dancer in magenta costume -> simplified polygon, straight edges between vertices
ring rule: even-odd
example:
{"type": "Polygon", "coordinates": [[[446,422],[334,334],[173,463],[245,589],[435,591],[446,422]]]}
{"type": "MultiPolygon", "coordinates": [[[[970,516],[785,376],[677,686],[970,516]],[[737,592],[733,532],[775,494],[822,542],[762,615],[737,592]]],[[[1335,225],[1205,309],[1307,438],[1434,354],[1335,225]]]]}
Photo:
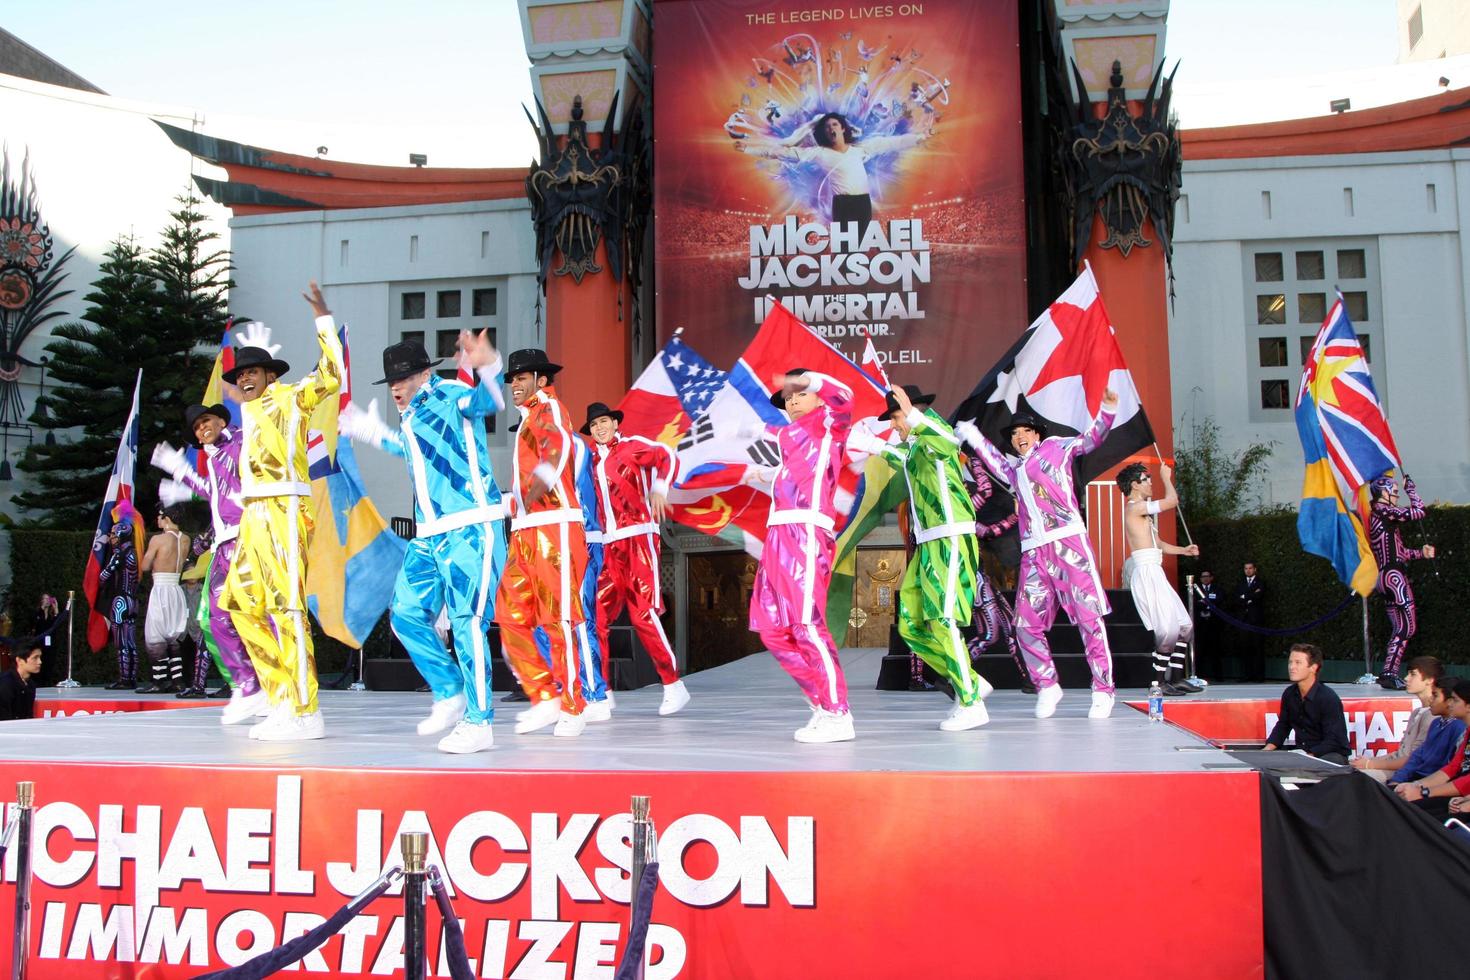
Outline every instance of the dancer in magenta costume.
{"type": "Polygon", "coordinates": [[[1426,508],[1411,478],[1404,477],[1404,491],[1408,499],[1408,508],[1397,505],[1399,489],[1391,474],[1386,474],[1370,483],[1372,502],[1368,525],[1369,546],[1379,567],[1377,589],[1384,597],[1391,630],[1382,673],[1378,677],[1379,686],[1391,690],[1403,690],[1405,685],[1399,670],[1407,646],[1417,629],[1416,602],[1409,578],[1409,561],[1435,558],[1435,548],[1427,543],[1422,549],[1407,548],[1402,539],[1402,525],[1410,521],[1423,520],[1426,508]]]}
{"type": "Polygon", "coordinates": [[[1114,421],[1118,397],[1108,388],[1099,413],[1085,432],[1073,438],[1046,437],[1046,423],[1030,413],[1016,413],[1003,432],[1015,456],[1002,455],[970,421],[959,424],[955,431],[1016,494],[1022,552],[1016,604],[1016,637],[1039,696],[1035,711],[1037,718],[1051,717],[1063,696],[1046,637],[1060,605],[1080,630],[1092,676],[1093,695],[1089,718],[1107,718],[1116,699],[1111,660],[1103,619],[1110,611],[1078,504],[1072,475],[1073,460],[1100,447],[1114,421]]]}
{"type": "Polygon", "coordinates": [[[801,742],[846,741],[854,737],[845,681],[825,616],[835,548],[836,509],[834,499],[840,469],[846,464],[846,437],[850,426],[853,392],[837,380],[799,367],[775,378],[777,391],[770,401],[792,418],[788,425],[766,427],[766,434],[777,441],[781,458],[771,482],[772,501],[765,543],[752,591],[750,626],[803,691],[813,710],[810,722],[793,736],[801,742]]]}
{"type": "Polygon", "coordinates": [[[220,607],[220,599],[234,556],[242,511],[240,473],[240,455],[243,441],[224,404],[209,406],[195,405],[185,409],[185,439],[204,452],[207,459],[207,480],[189,465],[183,453],[164,442],[155,449],[151,462],[174,478],[160,487],[160,494],[169,503],[195,496],[210,502],[214,554],[209,567],[209,629],[232,688],[231,699],[221,716],[221,723],[228,725],[253,719],[268,707],[254,668],[230,614],[220,607]]]}

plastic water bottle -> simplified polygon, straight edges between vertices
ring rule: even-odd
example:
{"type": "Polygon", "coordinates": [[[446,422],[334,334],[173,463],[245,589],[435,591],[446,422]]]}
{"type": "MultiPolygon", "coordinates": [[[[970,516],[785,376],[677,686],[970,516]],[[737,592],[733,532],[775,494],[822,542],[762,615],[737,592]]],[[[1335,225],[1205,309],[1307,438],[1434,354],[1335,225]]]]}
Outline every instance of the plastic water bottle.
{"type": "Polygon", "coordinates": [[[1159,681],[1154,681],[1149,688],[1148,697],[1148,717],[1151,722],[1162,722],[1164,718],[1164,696],[1159,681]]]}

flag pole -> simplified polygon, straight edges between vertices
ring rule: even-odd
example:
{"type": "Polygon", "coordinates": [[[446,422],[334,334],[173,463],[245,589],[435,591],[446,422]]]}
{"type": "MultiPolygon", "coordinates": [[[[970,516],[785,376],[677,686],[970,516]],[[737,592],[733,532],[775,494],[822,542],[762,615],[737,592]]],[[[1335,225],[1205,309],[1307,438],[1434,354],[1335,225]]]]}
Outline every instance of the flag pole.
{"type": "MultiPolygon", "coordinates": [[[[1187,545],[1193,545],[1192,534],[1189,529],[1183,513],[1182,504],[1182,499],[1176,504],[1175,509],[1180,525],[1184,532],[1187,545]]],[[[1165,462],[1155,439],[1152,445],[1155,453],[1161,465],[1165,462]]]]}

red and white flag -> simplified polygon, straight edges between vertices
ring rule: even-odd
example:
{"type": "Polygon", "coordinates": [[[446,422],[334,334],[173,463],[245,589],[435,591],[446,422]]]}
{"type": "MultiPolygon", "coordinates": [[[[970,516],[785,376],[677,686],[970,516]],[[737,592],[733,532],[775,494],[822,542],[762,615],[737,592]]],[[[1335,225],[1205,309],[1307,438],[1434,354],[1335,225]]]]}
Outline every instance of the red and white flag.
{"type": "Polygon", "coordinates": [[[1088,264],[1078,278],[1026,331],[1018,341],[982,379],[955,412],[951,421],[974,420],[984,435],[1005,452],[1011,451],[1001,433],[1014,414],[1027,410],[1048,423],[1049,435],[1074,435],[1088,428],[1100,408],[1105,391],[1111,387],[1120,398],[1112,429],[1099,449],[1078,459],[1077,478],[1085,483],[1155,441],[1132,376],[1126,365],[1092,271],[1088,264]]]}

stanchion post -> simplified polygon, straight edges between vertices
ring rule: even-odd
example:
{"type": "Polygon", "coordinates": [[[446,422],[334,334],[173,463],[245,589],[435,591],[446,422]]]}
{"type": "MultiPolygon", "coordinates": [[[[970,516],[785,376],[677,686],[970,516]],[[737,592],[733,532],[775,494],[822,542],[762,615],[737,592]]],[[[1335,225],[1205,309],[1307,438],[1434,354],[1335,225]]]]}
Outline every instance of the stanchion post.
{"type": "Polygon", "coordinates": [[[27,973],[27,962],[29,943],[29,926],[32,842],[32,820],[34,800],[34,782],[22,781],[17,784],[17,811],[18,831],[15,845],[18,849],[16,868],[14,930],[12,950],[12,980],[25,980],[27,973]]]}
{"type": "Polygon", "coordinates": [[[349,691],[360,692],[368,691],[365,682],[365,649],[360,647],[357,652],[358,662],[357,676],[353,683],[349,686],[349,691]]]}
{"type": "Polygon", "coordinates": [[[1357,683],[1366,685],[1375,683],[1377,678],[1373,671],[1373,657],[1371,649],[1369,609],[1367,596],[1361,596],[1362,614],[1362,636],[1365,673],[1357,679],[1357,683]]]}
{"type": "MultiPolygon", "coordinates": [[[[651,838],[650,829],[650,799],[646,796],[632,796],[631,801],[631,810],[633,823],[632,848],[631,888],[629,910],[629,930],[630,936],[637,913],[637,898],[644,869],[650,859],[649,846],[651,838]]],[[[639,961],[635,974],[636,980],[643,980],[647,958],[647,950],[639,961]]]]}
{"type": "Polygon", "coordinates": [[[67,606],[68,628],[67,663],[66,678],[57,684],[57,688],[68,689],[79,687],[79,683],[73,677],[74,612],[74,590],[69,590],[67,606]]]}
{"type": "Polygon", "coordinates": [[[427,939],[425,909],[427,834],[423,832],[405,832],[400,837],[400,846],[403,860],[405,917],[404,922],[405,980],[427,980],[427,939]]]}
{"type": "Polygon", "coordinates": [[[1195,614],[1196,610],[1195,576],[1191,574],[1186,574],[1186,587],[1188,598],[1188,613],[1191,624],[1190,636],[1188,646],[1188,654],[1189,670],[1187,679],[1189,683],[1199,687],[1208,687],[1208,681],[1201,678],[1197,671],[1196,644],[1197,639],[1196,618],[1195,614]]]}

